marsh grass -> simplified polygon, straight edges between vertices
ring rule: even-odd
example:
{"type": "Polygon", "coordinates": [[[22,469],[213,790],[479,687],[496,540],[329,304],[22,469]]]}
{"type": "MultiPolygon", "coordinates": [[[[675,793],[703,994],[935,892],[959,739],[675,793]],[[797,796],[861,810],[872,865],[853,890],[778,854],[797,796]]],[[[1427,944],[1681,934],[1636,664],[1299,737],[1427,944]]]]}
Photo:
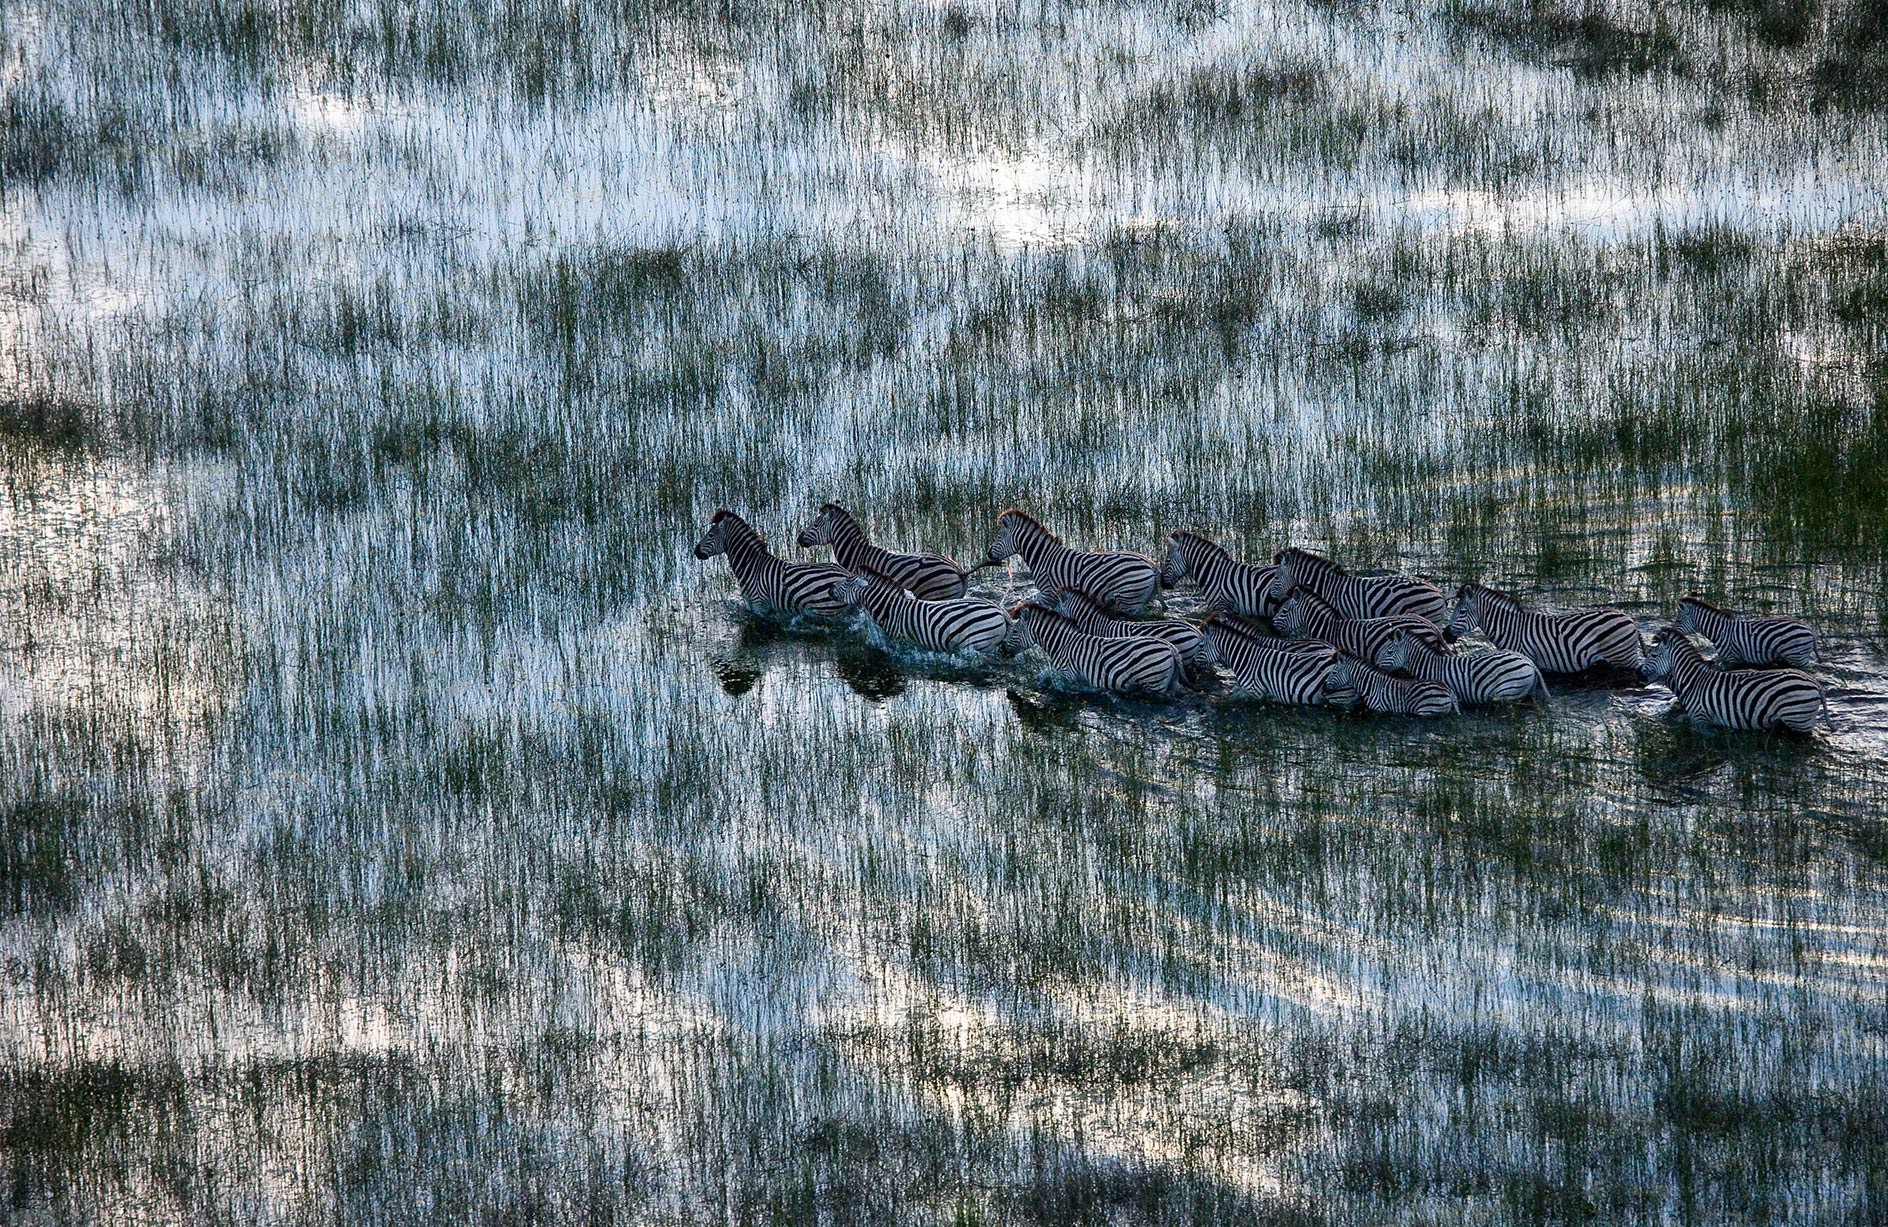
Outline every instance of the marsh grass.
{"type": "MultiPolygon", "coordinates": [[[[656,8],[163,4],[9,10],[5,206],[19,215],[0,261],[0,1215],[67,1221],[1494,1222],[1821,1222],[1869,1217],[1884,1163],[1881,959],[1885,529],[1879,125],[1857,88],[1818,103],[1811,70],[1868,11],[1683,13],[1630,6],[660,6],[656,8]],[[1541,702],[1433,726],[1200,697],[1141,704],[1058,687],[1036,661],[970,665],[887,648],[855,625],[769,625],[734,611],[726,567],[688,554],[716,506],[743,510],[782,554],[821,501],[838,497],[886,543],[979,557],[1002,507],[1021,504],[1076,543],[1154,551],[1172,528],[1201,528],[1247,559],[1304,543],[1358,567],[1496,582],[1547,606],[1617,603],[1650,628],[1688,591],[1816,622],[1829,648],[1832,727],[1808,741],[1702,732],[1634,678],[1575,679],[1541,702]],[[1841,192],[1797,200],[1809,159],[1841,192]]],[[[991,570],[977,592],[1013,602],[1028,580],[991,570]]]]}

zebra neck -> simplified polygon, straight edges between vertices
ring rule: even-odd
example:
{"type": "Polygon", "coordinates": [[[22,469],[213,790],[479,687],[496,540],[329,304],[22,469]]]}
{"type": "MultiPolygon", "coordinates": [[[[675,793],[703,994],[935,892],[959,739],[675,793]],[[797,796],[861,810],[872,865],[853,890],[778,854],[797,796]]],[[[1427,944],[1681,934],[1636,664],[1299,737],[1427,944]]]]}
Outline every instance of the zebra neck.
{"type": "Polygon", "coordinates": [[[1067,627],[1059,620],[1043,618],[1032,620],[1031,633],[1045,649],[1054,655],[1061,651],[1067,644],[1067,627]]]}
{"type": "Polygon", "coordinates": [[[860,561],[873,561],[883,552],[874,549],[862,530],[849,516],[835,514],[832,520],[834,554],[851,569],[860,561]]]}
{"type": "Polygon", "coordinates": [[[770,564],[777,561],[758,537],[746,534],[730,533],[727,538],[725,551],[731,568],[739,578],[745,579],[759,573],[770,564]]]}
{"type": "Polygon", "coordinates": [[[909,599],[904,591],[876,579],[872,579],[867,586],[864,599],[869,610],[876,616],[888,615],[905,603],[909,599]]]}
{"type": "MultiPolygon", "coordinates": [[[[1694,650],[1688,651],[1681,648],[1675,648],[1672,654],[1672,667],[1673,681],[1689,689],[1696,687],[1703,676],[1709,672],[1709,668],[1701,657],[1694,650]]],[[[1674,690],[1679,689],[1678,685],[1674,685],[1674,690]]]]}
{"type": "Polygon", "coordinates": [[[1692,606],[1699,630],[1707,637],[1715,641],[1727,630],[1732,620],[1730,616],[1716,609],[1696,605],[1692,606]]]}
{"type": "Polygon", "coordinates": [[[1046,563],[1051,563],[1070,553],[1070,549],[1044,529],[1032,524],[1024,524],[1018,533],[1016,542],[1017,550],[1034,571],[1046,563]]]}

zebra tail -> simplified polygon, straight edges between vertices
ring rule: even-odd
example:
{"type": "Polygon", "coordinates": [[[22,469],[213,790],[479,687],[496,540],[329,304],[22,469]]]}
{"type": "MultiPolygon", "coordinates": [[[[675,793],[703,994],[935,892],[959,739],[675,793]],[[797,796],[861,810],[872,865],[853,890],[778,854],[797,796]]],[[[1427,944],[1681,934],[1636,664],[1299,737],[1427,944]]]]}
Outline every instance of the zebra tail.
{"type": "Polygon", "coordinates": [[[1536,667],[1536,681],[1534,687],[1530,692],[1530,696],[1544,701],[1551,700],[1551,694],[1545,679],[1545,673],[1536,667]]]}

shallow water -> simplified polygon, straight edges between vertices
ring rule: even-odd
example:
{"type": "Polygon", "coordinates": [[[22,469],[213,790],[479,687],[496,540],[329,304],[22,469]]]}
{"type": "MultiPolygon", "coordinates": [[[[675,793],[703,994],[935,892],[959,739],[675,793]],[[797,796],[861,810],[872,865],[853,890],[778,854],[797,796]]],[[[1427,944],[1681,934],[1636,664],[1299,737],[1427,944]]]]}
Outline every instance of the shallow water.
{"type": "MultiPolygon", "coordinates": [[[[1575,9],[1332,5],[454,6],[161,4],[0,6],[0,974],[0,1218],[23,1222],[793,1221],[1828,1222],[1878,1218],[1887,1163],[1888,484],[1888,212],[1879,99],[1831,86],[1831,57],[1879,53],[1842,7],[1793,42],[1753,9],[1575,9]],[[1297,542],[1363,567],[1495,583],[1547,606],[1617,603],[1651,632],[1687,591],[1818,625],[1831,723],[1810,739],[1713,733],[1635,679],[1554,679],[1549,701],[1425,722],[1282,709],[1213,691],[1153,702],[1082,693],[1032,657],[981,663],[900,649],[860,625],[769,627],[738,610],[726,564],[689,553],[716,506],[736,507],[782,547],[832,497],[892,544],[980,558],[1002,508],[1021,504],[1079,544],[1155,552],[1168,530],[1197,527],[1249,559],[1297,542]]],[[[1021,570],[979,572],[979,592],[1010,603],[1030,590],[1021,570]]]]}

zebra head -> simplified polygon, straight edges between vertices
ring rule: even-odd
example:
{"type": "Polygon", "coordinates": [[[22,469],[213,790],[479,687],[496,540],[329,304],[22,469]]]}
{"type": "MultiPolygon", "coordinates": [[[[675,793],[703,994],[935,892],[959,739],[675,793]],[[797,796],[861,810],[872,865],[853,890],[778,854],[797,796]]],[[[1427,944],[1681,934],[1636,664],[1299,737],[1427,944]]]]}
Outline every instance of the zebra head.
{"type": "Polygon", "coordinates": [[[1309,633],[1304,613],[1304,605],[1301,592],[1292,590],[1281,602],[1271,617],[1273,627],[1279,634],[1289,637],[1299,637],[1309,633]]]}
{"type": "Polygon", "coordinates": [[[1448,622],[1443,629],[1442,636],[1445,642],[1452,643],[1475,628],[1480,619],[1480,585],[1466,584],[1458,588],[1455,604],[1448,622]]]}
{"type": "Polygon", "coordinates": [[[1652,639],[1651,646],[1641,667],[1641,674],[1648,680],[1656,681],[1669,678],[1675,667],[1675,641],[1682,637],[1683,632],[1677,626],[1668,626],[1659,630],[1652,639]]]}
{"type": "Polygon", "coordinates": [[[837,509],[835,504],[828,503],[822,505],[816,518],[798,534],[797,543],[800,547],[807,548],[831,544],[834,536],[834,513],[837,509]]]}
{"type": "Polygon", "coordinates": [[[1261,600],[1276,605],[1285,600],[1295,584],[1289,565],[1284,561],[1292,551],[1286,550],[1274,555],[1273,563],[1261,571],[1261,600]]]}
{"type": "Polygon", "coordinates": [[[705,560],[726,551],[728,543],[728,532],[731,526],[730,521],[739,522],[737,516],[725,509],[718,509],[714,514],[707,532],[695,546],[694,555],[698,560],[705,560]]]}
{"type": "Polygon", "coordinates": [[[1183,547],[1179,533],[1170,533],[1167,538],[1166,549],[1158,569],[1158,582],[1161,589],[1171,589],[1191,573],[1190,561],[1183,547]]]}
{"type": "Polygon", "coordinates": [[[835,581],[831,588],[832,594],[837,601],[848,608],[856,608],[861,603],[870,583],[870,576],[862,569],[850,574],[843,579],[835,581]]]}
{"type": "Polygon", "coordinates": [[[1384,643],[1377,652],[1373,664],[1380,670],[1387,672],[1407,671],[1409,667],[1409,642],[1407,632],[1398,629],[1384,643]]]}
{"type": "Polygon", "coordinates": [[[1324,699],[1327,703],[1347,707],[1353,707],[1358,699],[1356,681],[1349,658],[1340,653],[1333,652],[1323,678],[1324,699]]]}
{"type": "Polygon", "coordinates": [[[1011,620],[1004,637],[999,644],[999,652],[1006,657],[1013,657],[1030,649],[1036,642],[1030,622],[1031,611],[1055,609],[1042,594],[1037,593],[1029,599],[1007,611],[1011,620]]]}
{"type": "Polygon", "coordinates": [[[997,531],[989,546],[984,565],[999,566],[1018,553],[1018,537],[1024,521],[1023,513],[1012,509],[1002,513],[998,520],[997,531]]]}

